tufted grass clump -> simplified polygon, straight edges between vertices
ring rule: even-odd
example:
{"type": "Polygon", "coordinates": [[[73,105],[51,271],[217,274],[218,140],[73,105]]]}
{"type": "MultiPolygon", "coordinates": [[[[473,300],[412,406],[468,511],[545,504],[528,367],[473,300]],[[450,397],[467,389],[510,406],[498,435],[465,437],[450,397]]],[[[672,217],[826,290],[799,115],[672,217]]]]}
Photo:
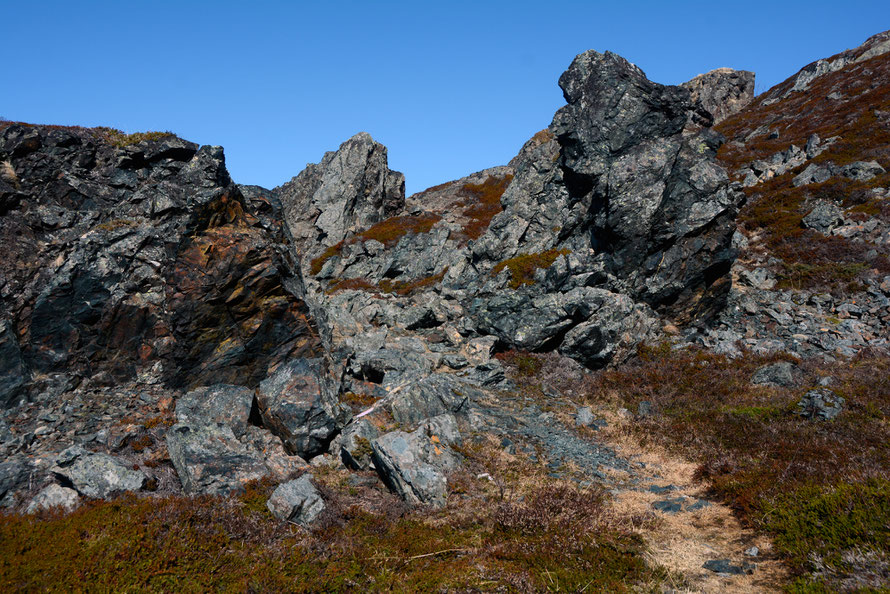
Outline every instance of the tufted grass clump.
{"type": "Polygon", "coordinates": [[[120,148],[137,144],[146,141],[153,141],[175,136],[174,133],[167,131],[162,132],[158,131],[151,131],[128,134],[118,129],[103,126],[91,129],[96,135],[113,145],[120,148]]]}
{"type": "Polygon", "coordinates": [[[530,254],[521,253],[517,256],[498,263],[491,271],[491,276],[496,276],[506,268],[510,273],[511,279],[508,286],[513,289],[517,289],[524,285],[531,285],[535,283],[534,276],[536,270],[549,268],[560,255],[566,255],[571,252],[566,249],[558,249],[554,248],[543,252],[530,254]]]}
{"type": "Polygon", "coordinates": [[[338,256],[344,246],[344,241],[337,242],[338,243],[328,247],[317,257],[311,260],[310,265],[310,274],[315,275],[320,273],[325,263],[334,256],[338,256]]]}
{"type": "Polygon", "coordinates": [[[376,224],[358,235],[363,240],[376,240],[389,247],[396,245],[401,238],[409,234],[417,234],[428,233],[437,222],[441,220],[441,216],[433,213],[425,213],[420,215],[404,215],[389,218],[376,224]]]}

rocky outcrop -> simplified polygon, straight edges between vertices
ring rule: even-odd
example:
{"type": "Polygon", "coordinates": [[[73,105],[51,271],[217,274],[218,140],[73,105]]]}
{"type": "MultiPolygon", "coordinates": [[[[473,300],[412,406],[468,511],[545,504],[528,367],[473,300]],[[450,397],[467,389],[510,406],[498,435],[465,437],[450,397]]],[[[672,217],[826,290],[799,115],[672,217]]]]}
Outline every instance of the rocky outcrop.
{"type": "MultiPolygon", "coordinates": [[[[284,219],[294,245],[299,253],[313,255],[344,240],[350,234],[370,226],[401,211],[405,201],[405,176],[388,168],[386,148],[372,139],[368,133],[359,133],[343,143],[337,152],[327,152],[320,163],[311,165],[286,184],[274,191],[283,204],[284,219]]],[[[304,267],[308,266],[310,258],[304,258],[304,267]]]]}
{"type": "Polygon", "coordinates": [[[740,111],[753,101],[755,89],[755,73],[748,71],[741,71],[728,68],[719,68],[695,77],[681,86],[690,90],[692,100],[700,103],[713,117],[715,124],[740,111]]]}
{"type": "Polygon", "coordinates": [[[195,145],[171,135],[146,135],[133,138],[105,129],[82,129],[0,123],[0,160],[7,160],[16,177],[14,193],[5,189],[0,234],[6,256],[0,264],[0,323],[13,324],[25,365],[35,374],[60,373],[106,386],[138,377],[152,377],[171,386],[194,386],[225,381],[255,386],[265,376],[268,365],[286,356],[318,353],[318,342],[307,319],[305,305],[285,288],[293,282],[272,233],[257,222],[227,173],[221,147],[195,145]]]}
{"type": "Polygon", "coordinates": [[[374,463],[385,482],[406,501],[417,504],[421,503],[440,506],[445,504],[447,484],[446,472],[457,467],[460,458],[451,450],[451,445],[460,443],[461,438],[456,421],[452,415],[441,415],[431,419],[412,433],[397,431],[385,434],[371,442],[374,463]]]}

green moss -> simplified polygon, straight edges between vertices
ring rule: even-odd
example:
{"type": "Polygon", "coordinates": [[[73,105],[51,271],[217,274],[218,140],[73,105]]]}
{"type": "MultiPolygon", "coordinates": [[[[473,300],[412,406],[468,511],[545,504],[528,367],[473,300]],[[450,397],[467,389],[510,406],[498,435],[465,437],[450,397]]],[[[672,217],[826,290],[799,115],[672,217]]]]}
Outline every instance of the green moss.
{"type": "Polygon", "coordinates": [[[843,553],[850,551],[890,551],[890,481],[874,478],[862,483],[842,482],[832,486],[808,485],[783,494],[764,506],[766,527],[775,535],[775,543],[779,550],[788,555],[797,568],[802,571],[808,570],[817,555],[823,563],[843,572],[846,564],[843,553]]]}
{"type": "Polygon", "coordinates": [[[356,447],[350,452],[353,457],[358,460],[364,458],[370,457],[373,453],[373,449],[371,446],[370,441],[362,437],[356,437],[355,439],[356,447]]]}
{"type": "Polygon", "coordinates": [[[554,248],[543,252],[530,254],[522,253],[515,257],[498,263],[491,271],[491,275],[495,276],[505,269],[509,270],[511,277],[509,288],[516,289],[522,286],[534,284],[534,275],[536,270],[549,268],[560,255],[566,255],[571,252],[566,249],[558,249],[554,248]]]}

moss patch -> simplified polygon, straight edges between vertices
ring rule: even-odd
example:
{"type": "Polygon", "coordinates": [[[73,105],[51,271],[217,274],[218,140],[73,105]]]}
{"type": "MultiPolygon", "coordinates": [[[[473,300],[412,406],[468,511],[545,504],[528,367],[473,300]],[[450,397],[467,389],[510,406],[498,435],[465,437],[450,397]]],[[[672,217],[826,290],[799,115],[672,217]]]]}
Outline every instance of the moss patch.
{"type": "Polygon", "coordinates": [[[534,275],[536,270],[549,268],[560,255],[566,255],[570,253],[567,249],[554,249],[532,254],[521,253],[517,256],[498,263],[491,271],[491,275],[495,276],[505,269],[509,270],[511,277],[509,288],[516,289],[522,286],[534,284],[534,275]]]}

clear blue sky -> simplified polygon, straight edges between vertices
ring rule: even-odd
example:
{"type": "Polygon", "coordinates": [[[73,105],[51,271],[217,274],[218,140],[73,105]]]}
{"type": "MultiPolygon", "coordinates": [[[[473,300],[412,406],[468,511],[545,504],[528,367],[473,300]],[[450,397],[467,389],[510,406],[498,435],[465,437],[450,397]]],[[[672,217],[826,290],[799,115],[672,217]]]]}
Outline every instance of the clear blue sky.
{"type": "Polygon", "coordinates": [[[0,88],[0,116],[13,120],[89,126],[107,125],[128,131],[169,130],[195,142],[225,146],[228,167],[236,181],[275,187],[358,131],[366,131],[389,148],[390,166],[406,173],[409,193],[509,160],[532,134],[547,126],[563,100],[556,81],[576,54],[588,49],[611,50],[637,64],[656,82],[676,84],[715,67],[725,66],[756,71],[758,93],[788,77],[809,62],[860,44],[870,35],[890,28],[890,1],[865,1],[631,2],[531,2],[319,1],[313,2],[117,0],[113,2],[0,0],[5,67],[0,88]]]}

